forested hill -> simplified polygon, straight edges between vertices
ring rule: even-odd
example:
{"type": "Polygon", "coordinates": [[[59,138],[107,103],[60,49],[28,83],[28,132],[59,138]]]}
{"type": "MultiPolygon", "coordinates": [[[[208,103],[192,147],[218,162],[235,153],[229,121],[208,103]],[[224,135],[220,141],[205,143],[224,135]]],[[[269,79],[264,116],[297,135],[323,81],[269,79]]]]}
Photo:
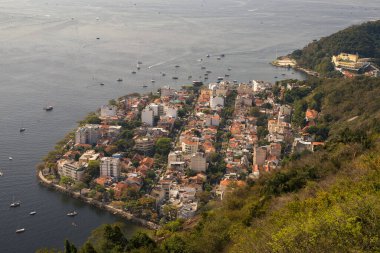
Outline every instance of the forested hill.
{"type": "Polygon", "coordinates": [[[298,65],[302,67],[314,70],[321,73],[327,73],[333,70],[333,67],[331,63],[331,57],[342,52],[350,53],[354,54],[358,53],[360,57],[369,58],[375,58],[374,62],[379,65],[380,61],[380,20],[377,20],[349,27],[343,30],[326,37],[324,37],[317,41],[314,41],[306,46],[301,50],[295,50],[290,56],[296,60],[298,65]]]}

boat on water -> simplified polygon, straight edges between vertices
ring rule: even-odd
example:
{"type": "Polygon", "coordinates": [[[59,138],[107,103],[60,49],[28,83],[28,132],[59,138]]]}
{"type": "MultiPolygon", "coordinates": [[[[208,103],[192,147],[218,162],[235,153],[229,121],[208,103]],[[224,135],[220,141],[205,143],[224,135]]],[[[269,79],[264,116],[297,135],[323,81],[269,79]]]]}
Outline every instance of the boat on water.
{"type": "Polygon", "coordinates": [[[21,205],[21,201],[13,201],[10,205],[10,207],[19,207],[21,205]]]}
{"type": "Polygon", "coordinates": [[[237,80],[233,80],[234,83],[237,83],[237,80]]]}
{"type": "Polygon", "coordinates": [[[228,68],[228,71],[231,71],[232,69],[233,68],[228,68]]]}
{"type": "Polygon", "coordinates": [[[3,176],[3,172],[0,171],[0,176],[3,176]]]}
{"type": "Polygon", "coordinates": [[[22,233],[26,231],[26,229],[24,228],[19,228],[21,229],[16,229],[16,231],[14,232],[18,233],[22,233]]]}
{"type": "Polygon", "coordinates": [[[208,54],[205,56],[208,58],[211,56],[208,54]]]}
{"type": "Polygon", "coordinates": [[[106,85],[104,83],[100,83],[101,87],[102,86],[106,85]]]}
{"type": "Polygon", "coordinates": [[[213,72],[209,70],[205,72],[209,74],[213,72]]]}
{"type": "Polygon", "coordinates": [[[27,131],[26,130],[26,128],[23,128],[23,127],[18,130],[21,132],[27,131]]]}
{"type": "Polygon", "coordinates": [[[162,73],[162,76],[166,76],[166,73],[162,73]]]}
{"type": "Polygon", "coordinates": [[[217,57],[217,60],[221,60],[221,57],[217,57]]]}
{"type": "Polygon", "coordinates": [[[188,79],[191,79],[193,77],[190,75],[189,74],[188,79]]]}
{"type": "Polygon", "coordinates": [[[141,86],[144,88],[149,87],[146,85],[141,86]]]}
{"type": "Polygon", "coordinates": [[[202,71],[203,70],[207,68],[204,66],[201,67],[202,71]]]}
{"type": "Polygon", "coordinates": [[[123,80],[124,79],[120,78],[116,80],[119,82],[122,82],[123,80]]]}
{"type": "Polygon", "coordinates": [[[45,106],[43,109],[46,111],[52,111],[53,110],[53,106],[49,105],[50,106],[45,106]]]}
{"type": "Polygon", "coordinates": [[[11,157],[8,158],[9,160],[13,160],[13,158],[11,157]]]}
{"type": "Polygon", "coordinates": [[[225,57],[225,54],[221,54],[220,57],[225,57]]]}
{"type": "Polygon", "coordinates": [[[138,64],[142,64],[142,61],[138,61],[138,64]]]}
{"type": "Polygon", "coordinates": [[[171,79],[178,80],[178,77],[174,76],[175,77],[171,77],[173,78],[171,79]]]}
{"type": "Polygon", "coordinates": [[[32,211],[28,214],[33,215],[37,214],[37,212],[36,211],[32,211]]]}
{"type": "Polygon", "coordinates": [[[179,65],[175,65],[175,68],[179,68],[180,66],[179,65]]]}
{"type": "Polygon", "coordinates": [[[225,77],[229,77],[230,75],[229,74],[225,74],[225,77]]]}
{"type": "Polygon", "coordinates": [[[136,66],[137,70],[140,70],[140,66],[138,65],[136,66]]]}
{"type": "Polygon", "coordinates": [[[67,216],[72,217],[76,216],[78,213],[76,211],[72,211],[68,213],[67,212],[67,216]]]}
{"type": "Polygon", "coordinates": [[[74,222],[72,222],[72,226],[77,227],[78,225],[74,222]]]}
{"type": "Polygon", "coordinates": [[[133,71],[130,73],[135,74],[136,74],[136,71],[133,71]]]}
{"type": "Polygon", "coordinates": [[[274,78],[278,78],[276,75],[274,78]]]}
{"type": "Polygon", "coordinates": [[[221,80],[225,79],[222,77],[218,77],[217,80],[221,81],[221,80]]]}
{"type": "Polygon", "coordinates": [[[208,79],[207,75],[206,77],[204,77],[205,80],[209,80],[208,79]]]}
{"type": "Polygon", "coordinates": [[[153,83],[155,83],[155,80],[153,79],[150,81],[153,83]]]}

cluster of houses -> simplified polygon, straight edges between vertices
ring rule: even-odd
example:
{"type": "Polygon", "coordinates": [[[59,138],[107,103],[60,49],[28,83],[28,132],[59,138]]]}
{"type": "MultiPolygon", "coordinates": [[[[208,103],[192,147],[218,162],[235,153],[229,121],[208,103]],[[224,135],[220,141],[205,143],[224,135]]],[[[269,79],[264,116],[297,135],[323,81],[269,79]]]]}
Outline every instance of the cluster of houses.
{"type": "Polygon", "coordinates": [[[296,134],[291,124],[292,108],[288,105],[281,105],[276,102],[278,98],[274,95],[272,84],[259,81],[252,81],[248,83],[234,84],[223,82],[212,83],[200,89],[195,101],[193,99],[193,92],[185,89],[177,90],[167,87],[161,88],[160,96],[129,96],[121,99],[112,105],[102,106],[99,112],[100,124],[85,124],[78,128],[70,150],[57,161],[58,174],[80,182],[85,179],[88,166],[93,161],[99,161],[99,178],[92,179],[107,190],[113,190],[112,200],[124,200],[132,193],[140,192],[146,181],[153,173],[154,179],[149,190],[145,192],[145,196],[154,199],[156,210],[163,216],[168,216],[167,210],[173,210],[172,218],[189,218],[194,216],[199,206],[199,196],[204,190],[204,185],[208,180],[206,171],[218,151],[223,157],[226,171],[219,183],[215,186],[212,192],[221,199],[233,188],[246,185],[246,177],[255,180],[264,172],[280,169],[284,146],[292,146],[292,152],[312,151],[323,143],[314,141],[311,135],[307,133],[307,128],[316,125],[318,112],[311,109],[306,110],[306,127],[296,134]],[[125,155],[122,151],[109,148],[122,137],[123,129],[120,122],[134,122],[142,123],[133,129],[133,136],[129,137],[134,152],[125,155]],[[166,168],[157,165],[153,156],[157,139],[169,136],[173,141],[173,146],[167,158],[166,168]],[[185,123],[181,130],[174,130],[179,110],[182,110],[185,104],[193,106],[193,110],[182,119],[185,123]],[[232,92],[235,97],[233,117],[227,120],[222,118],[227,99],[232,92]],[[222,144],[217,137],[221,132],[225,138],[222,144]],[[266,120],[258,126],[260,119],[263,115],[266,120]]]}
{"type": "Polygon", "coordinates": [[[96,184],[103,186],[108,190],[112,189],[114,193],[113,199],[120,200],[128,196],[129,192],[139,192],[144,185],[144,181],[149,171],[153,171],[158,177],[160,170],[155,168],[155,160],[151,157],[156,142],[159,138],[169,136],[171,132],[179,110],[190,96],[191,92],[184,90],[177,91],[169,87],[161,88],[161,97],[141,96],[127,96],[114,103],[102,106],[98,113],[101,124],[85,124],[81,126],[76,130],[74,139],[70,148],[57,162],[57,171],[61,178],[66,177],[72,179],[74,182],[86,180],[86,175],[88,171],[88,167],[91,161],[96,161],[99,165],[98,178],[92,178],[96,184]],[[132,145],[133,152],[128,156],[122,151],[115,148],[115,143],[122,138],[122,122],[142,122],[132,130],[133,137],[128,140],[132,145]]]}
{"type": "Polygon", "coordinates": [[[214,145],[216,141],[216,136],[221,120],[221,112],[224,107],[226,97],[231,90],[229,84],[225,82],[211,83],[209,86],[201,89],[193,110],[192,114],[187,118],[187,122],[179,136],[175,146],[174,150],[169,153],[168,160],[167,169],[158,182],[157,186],[153,190],[151,194],[158,197],[163,210],[167,205],[175,208],[178,218],[188,218],[193,216],[198,208],[197,192],[198,193],[203,191],[203,186],[207,179],[206,173],[211,155],[215,154],[216,150],[214,145]]]}

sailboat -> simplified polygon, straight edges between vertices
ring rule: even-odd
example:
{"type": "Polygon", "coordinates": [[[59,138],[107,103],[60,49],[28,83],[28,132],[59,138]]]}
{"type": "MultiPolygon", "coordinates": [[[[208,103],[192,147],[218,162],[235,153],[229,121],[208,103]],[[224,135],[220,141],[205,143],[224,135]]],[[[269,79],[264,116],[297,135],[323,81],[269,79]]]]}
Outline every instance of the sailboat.
{"type": "Polygon", "coordinates": [[[10,207],[19,207],[21,205],[21,201],[15,201],[13,196],[13,201],[11,202],[10,207]]]}
{"type": "Polygon", "coordinates": [[[19,128],[20,133],[26,131],[26,128],[23,127],[23,121],[20,129],[19,128]]]}

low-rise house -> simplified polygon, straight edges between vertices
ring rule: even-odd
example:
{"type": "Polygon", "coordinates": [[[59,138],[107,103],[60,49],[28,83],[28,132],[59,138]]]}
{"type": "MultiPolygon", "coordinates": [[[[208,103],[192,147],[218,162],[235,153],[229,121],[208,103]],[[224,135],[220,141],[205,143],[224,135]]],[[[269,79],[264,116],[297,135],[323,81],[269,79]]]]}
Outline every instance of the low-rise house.
{"type": "Polygon", "coordinates": [[[94,161],[99,159],[100,154],[98,152],[97,154],[95,150],[87,150],[79,159],[79,165],[87,166],[85,165],[87,165],[89,161],[94,161]]]}
{"type": "Polygon", "coordinates": [[[153,149],[155,143],[153,138],[147,137],[139,137],[135,139],[135,147],[134,145],[135,150],[142,152],[151,152],[153,149]]]}
{"type": "Polygon", "coordinates": [[[77,181],[81,181],[83,179],[85,168],[84,166],[79,165],[79,162],[72,160],[62,160],[62,159],[57,162],[58,173],[61,177],[63,176],[68,177],[72,179],[77,181]]]}

